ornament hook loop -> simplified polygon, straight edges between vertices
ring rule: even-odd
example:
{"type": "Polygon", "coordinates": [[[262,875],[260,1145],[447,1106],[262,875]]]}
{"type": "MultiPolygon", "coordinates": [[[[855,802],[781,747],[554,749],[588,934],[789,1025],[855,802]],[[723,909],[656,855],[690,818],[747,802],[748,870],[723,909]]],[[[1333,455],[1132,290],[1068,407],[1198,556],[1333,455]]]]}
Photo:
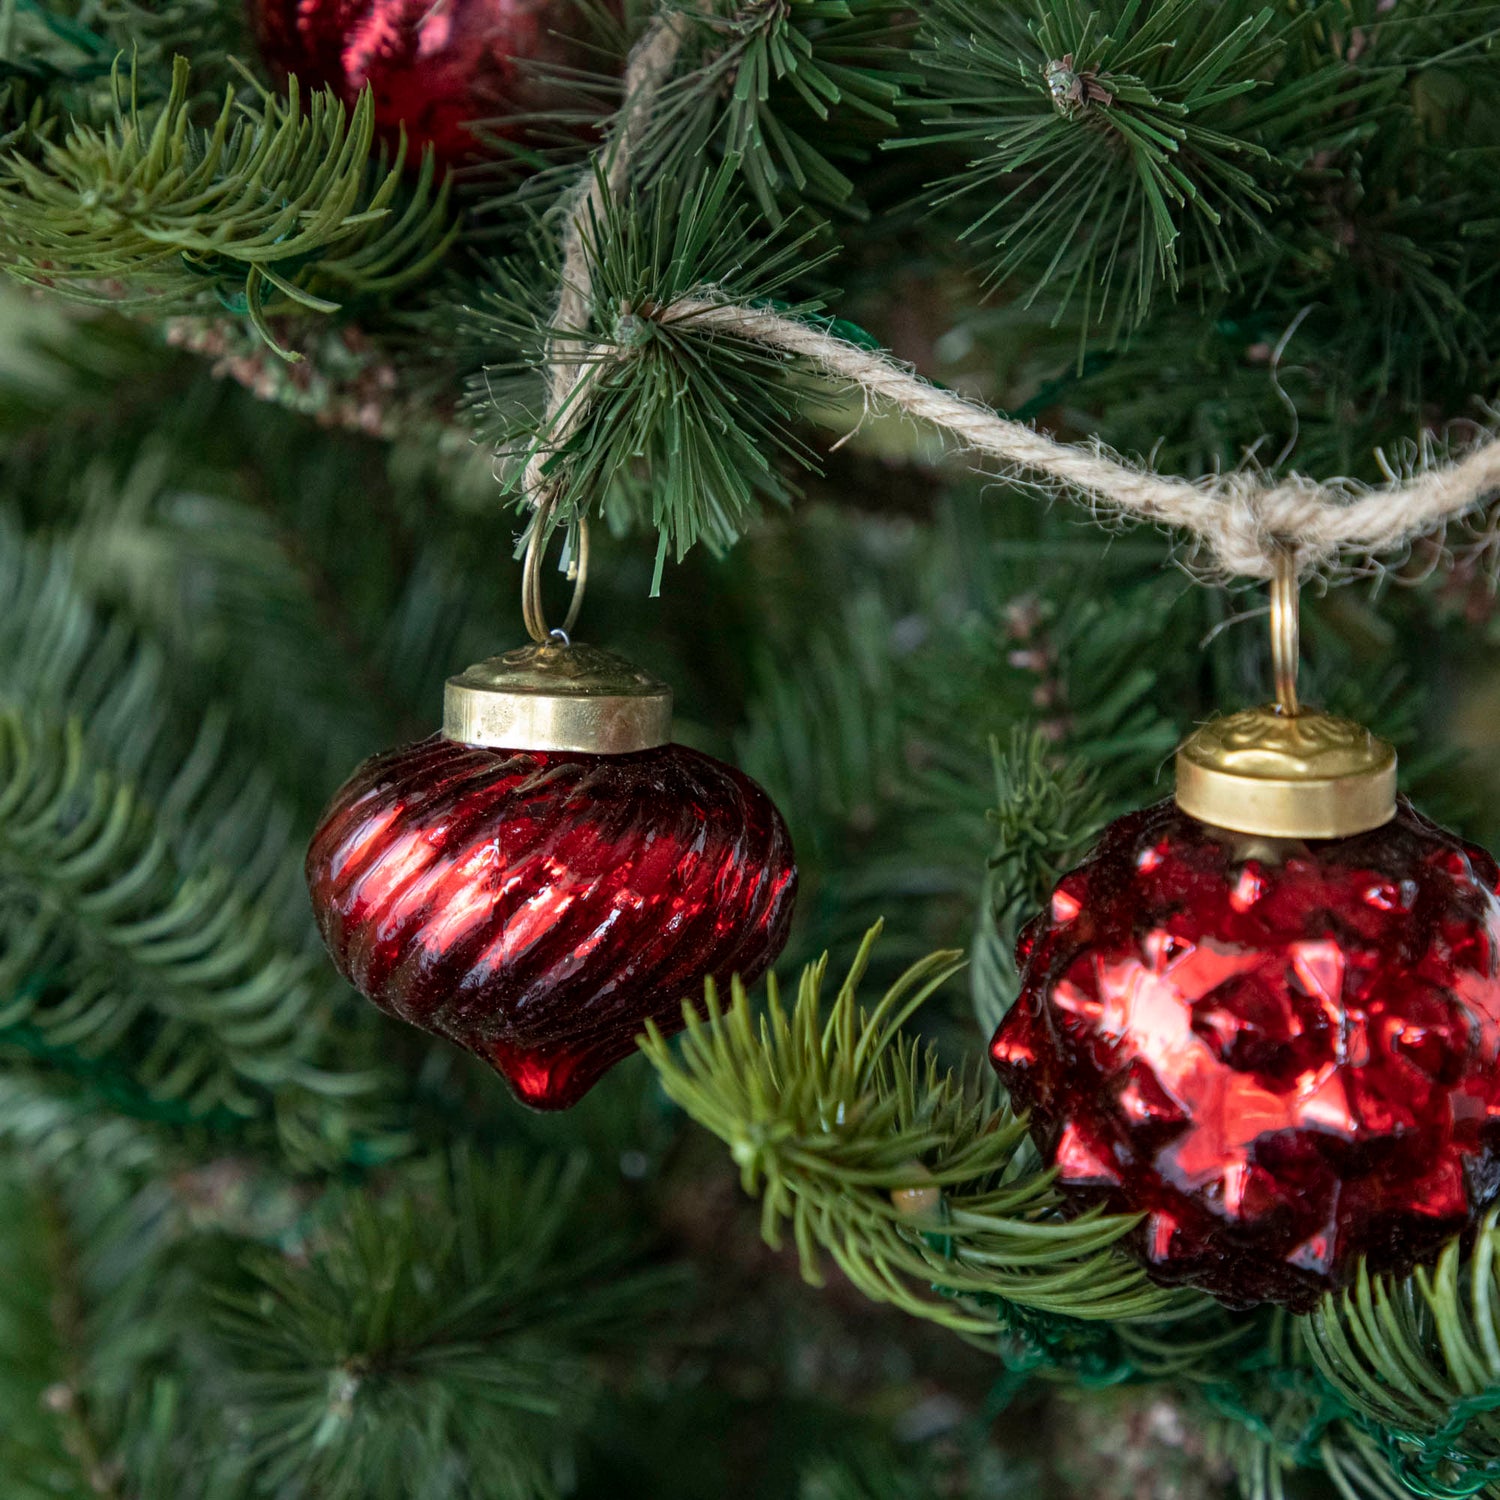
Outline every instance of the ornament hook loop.
{"type": "Polygon", "coordinates": [[[1270,606],[1276,703],[1215,719],[1199,727],[1178,749],[1176,800],[1181,809],[1204,824],[1268,838],[1316,839],[1349,837],[1387,823],[1396,813],[1396,751],[1359,724],[1299,705],[1297,687],[1300,624],[1296,549],[1282,542],[1275,550],[1270,606]]]}
{"type": "MultiPolygon", "coordinates": [[[[541,578],[543,557],[551,515],[555,501],[550,493],[538,500],[523,561],[522,603],[523,621],[530,637],[536,644],[543,644],[554,638],[555,632],[548,624],[542,600],[541,578]]],[[[572,598],[560,632],[563,639],[569,638],[579,615],[586,587],[589,556],[589,525],[586,517],[580,516],[577,521],[577,550],[566,571],[573,584],[572,598]]]]}
{"type": "Polygon", "coordinates": [[[1285,717],[1296,717],[1300,711],[1297,684],[1300,649],[1300,611],[1296,552],[1291,546],[1279,544],[1275,556],[1275,569],[1270,590],[1270,609],[1273,665],[1277,711],[1285,717]]]}

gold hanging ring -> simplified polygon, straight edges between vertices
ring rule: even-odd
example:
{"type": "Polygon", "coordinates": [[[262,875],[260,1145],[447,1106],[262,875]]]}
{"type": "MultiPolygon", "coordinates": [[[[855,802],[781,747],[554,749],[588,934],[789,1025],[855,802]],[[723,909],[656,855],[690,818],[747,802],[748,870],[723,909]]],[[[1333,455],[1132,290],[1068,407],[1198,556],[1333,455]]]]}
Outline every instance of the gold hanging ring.
{"type": "Polygon", "coordinates": [[[1281,715],[1294,718],[1299,712],[1297,684],[1300,649],[1300,611],[1296,552],[1289,546],[1282,544],[1277,547],[1270,597],[1272,656],[1277,708],[1281,715]]]}
{"type": "Polygon", "coordinates": [[[589,555],[589,528],[587,518],[580,516],[577,521],[577,550],[567,570],[574,589],[568,611],[560,630],[549,627],[542,600],[542,566],[548,528],[555,501],[549,493],[538,501],[523,561],[522,609],[525,626],[532,640],[540,644],[557,637],[567,644],[580,612],[586,586],[589,555]]]}

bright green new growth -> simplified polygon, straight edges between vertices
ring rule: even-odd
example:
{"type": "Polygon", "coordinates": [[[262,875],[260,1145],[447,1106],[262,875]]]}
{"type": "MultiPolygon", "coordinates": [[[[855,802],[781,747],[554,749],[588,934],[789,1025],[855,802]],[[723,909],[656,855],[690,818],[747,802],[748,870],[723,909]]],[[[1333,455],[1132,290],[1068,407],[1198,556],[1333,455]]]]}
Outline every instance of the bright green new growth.
{"type": "Polygon", "coordinates": [[[1116,1246],[1137,1220],[1096,1210],[1069,1216],[983,1059],[960,1072],[943,1071],[933,1051],[901,1030],[959,966],[958,955],[938,952],[906,971],[868,1011],[856,994],[880,930],[872,929],[830,1007],[822,1005],[827,958],[805,968],[789,1013],[773,978],[760,1015],[737,980],[727,1008],[708,986],[705,1019],[688,1006],[686,1035],[676,1049],[650,1023],[641,1044],[670,1096],[727,1145],[746,1191],[761,1196],[763,1236],[774,1246],[789,1223],[805,1278],[817,1283],[823,1253],[867,1296],[999,1347],[1015,1369],[1093,1384],[1173,1378],[1229,1424],[1223,1434],[1252,1498],[1279,1495],[1284,1472],[1307,1463],[1323,1467],[1350,1497],[1487,1495],[1500,1466],[1500,1288],[1500,1210],[1485,1217],[1469,1255],[1454,1241],[1433,1269],[1419,1268],[1402,1280],[1361,1275],[1347,1292],[1327,1295],[1313,1314],[1226,1313],[1200,1294],[1154,1286],[1116,1246]]]}
{"type": "Polygon", "coordinates": [[[964,1294],[981,1293],[1031,1308],[1087,1319],[1148,1320],[1193,1300],[1149,1285],[1138,1267],[1109,1248],[1134,1226],[1134,1218],[1088,1214],[1068,1221],[1058,1217],[1051,1172],[1023,1169],[1025,1125],[1010,1114],[983,1058],[956,1074],[942,1070],[934,1051],[902,1037],[900,1027],[960,967],[959,954],[938,953],[908,970],[869,1012],[858,1006],[857,990],[879,930],[869,933],[825,1019],[820,1012],[827,959],[804,969],[790,1014],[783,1008],[774,978],[758,1025],[747,994],[736,980],[727,1009],[710,987],[707,1022],[686,1006],[687,1032],[678,1058],[652,1025],[645,1046],[670,1096],[728,1144],[746,1190],[761,1194],[763,1234],[775,1245],[782,1221],[789,1221],[806,1278],[816,1281],[819,1246],[865,1294],[972,1335],[993,1330],[993,1316],[965,1306],[964,1294]],[[941,1208],[912,1213],[900,1197],[930,1186],[941,1191],[941,1208]],[[934,1299],[926,1289],[933,1281],[958,1301],[934,1299]]]}
{"type": "Polygon", "coordinates": [[[175,59],[168,98],[153,111],[139,104],[135,72],[113,74],[115,121],[101,128],[75,122],[58,140],[38,129],[32,150],[12,150],[0,164],[0,260],[18,279],[86,301],[143,304],[195,311],[214,299],[248,317],[267,343],[284,355],[266,321],[268,313],[289,307],[330,315],[346,298],[389,296],[423,278],[440,263],[456,232],[449,222],[446,182],[436,189],[430,156],[401,205],[401,159],[372,178],[373,100],[364,93],[350,116],[332,94],[315,90],[305,112],[294,80],[285,99],[264,93],[257,113],[238,104],[231,88],[211,128],[195,127],[189,107],[189,64],[175,59]]]}

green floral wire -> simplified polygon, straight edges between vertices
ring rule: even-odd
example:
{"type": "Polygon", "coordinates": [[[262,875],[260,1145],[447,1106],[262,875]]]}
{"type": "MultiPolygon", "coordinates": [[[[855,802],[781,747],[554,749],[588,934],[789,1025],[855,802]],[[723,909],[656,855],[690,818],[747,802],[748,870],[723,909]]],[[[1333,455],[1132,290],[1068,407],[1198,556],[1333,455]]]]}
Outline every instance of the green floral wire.
{"type": "Polygon", "coordinates": [[[1475,1417],[1500,1410],[1500,1387],[1492,1387],[1455,1399],[1450,1406],[1451,1416],[1441,1429],[1423,1434],[1392,1427],[1354,1413],[1351,1418],[1379,1443],[1392,1469],[1403,1482],[1431,1500],[1467,1500],[1500,1480],[1500,1459],[1478,1460],[1458,1446],[1470,1421],[1475,1417]],[[1460,1466],[1464,1472],[1439,1479],[1438,1471],[1447,1466],[1460,1466]]]}
{"type": "MultiPolygon", "coordinates": [[[[1203,1384],[1198,1392],[1217,1413],[1241,1425],[1297,1468],[1324,1468],[1323,1447],[1336,1428],[1349,1424],[1373,1438],[1396,1478],[1424,1500],[1471,1500],[1500,1479],[1500,1459],[1481,1461],[1463,1450],[1462,1439],[1472,1418],[1500,1410],[1500,1386],[1453,1400],[1448,1421],[1439,1430],[1423,1433],[1383,1424],[1357,1409],[1316,1370],[1278,1364],[1264,1342],[1234,1361],[1232,1378],[1203,1384]],[[1276,1419],[1285,1419],[1289,1403],[1284,1399],[1270,1418],[1246,1398],[1268,1387],[1279,1395],[1304,1398],[1311,1410],[1290,1434],[1276,1419]]],[[[1131,1354],[1112,1325],[1019,1306],[999,1297],[981,1299],[994,1307],[999,1336],[997,1352],[1007,1368],[995,1384],[985,1407],[988,1418],[995,1421],[1037,1376],[1059,1376],[1085,1389],[1161,1381],[1163,1375],[1145,1369],[1131,1354]]],[[[930,1232],[922,1238],[938,1254],[952,1254],[951,1238],[930,1232]]],[[[935,1282],[931,1290],[948,1298],[957,1294],[935,1282]]]]}
{"type": "MultiPolygon", "coordinates": [[[[1500,1411],[1500,1386],[1453,1400],[1448,1421],[1438,1430],[1423,1433],[1383,1424],[1355,1408],[1316,1371],[1269,1364],[1267,1348],[1261,1345],[1235,1362],[1232,1378],[1201,1386],[1199,1393],[1217,1413],[1243,1426],[1297,1468],[1322,1468],[1322,1447],[1332,1431],[1348,1423],[1375,1440],[1395,1476],[1423,1500],[1470,1500],[1500,1480],[1500,1459],[1479,1460],[1461,1446],[1468,1424],[1477,1416],[1500,1411]],[[1268,1388],[1284,1397],[1303,1397],[1311,1409],[1294,1431],[1288,1432],[1276,1417],[1285,1418],[1289,1404],[1284,1399],[1273,1417],[1253,1405],[1247,1395],[1268,1388]]],[[[990,1406],[997,1417],[1034,1376],[1058,1372],[1084,1388],[1161,1380],[1134,1361],[1108,1324],[1086,1324],[1063,1315],[1022,1308],[994,1299],[1003,1341],[998,1349],[1008,1368],[992,1393],[990,1406]]]]}

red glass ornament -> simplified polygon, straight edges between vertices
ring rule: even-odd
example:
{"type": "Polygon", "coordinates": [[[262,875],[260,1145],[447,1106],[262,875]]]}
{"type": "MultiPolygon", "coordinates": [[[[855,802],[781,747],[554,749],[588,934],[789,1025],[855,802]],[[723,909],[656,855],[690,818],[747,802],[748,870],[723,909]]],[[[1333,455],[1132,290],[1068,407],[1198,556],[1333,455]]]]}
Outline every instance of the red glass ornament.
{"type": "Polygon", "coordinates": [[[304,86],[329,87],[351,107],[366,84],[372,88],[377,125],[392,139],[404,123],[413,158],[429,143],[442,161],[453,163],[475,150],[476,140],[468,126],[479,120],[503,136],[516,134],[502,123],[508,118],[558,104],[534,64],[576,66],[589,60],[578,40],[583,25],[577,9],[565,0],[249,0],[251,22],[264,58],[280,75],[295,74],[304,86]]]}
{"type": "Polygon", "coordinates": [[[384,1011],[467,1047],[504,1075],[523,1102],[543,1110],[568,1107],[629,1051],[648,1017],[669,1033],[682,1026],[681,1002],[701,995],[706,977],[758,979],[786,943],[797,876],[789,834],[775,806],[754,782],[727,764],[676,744],[620,755],[497,750],[434,737],[367,760],[335,796],[310,844],[306,875],[321,932],[340,972],[384,1011]]]}
{"type": "Polygon", "coordinates": [[[1065,876],[1019,943],[1023,989],[992,1041],[991,1057],[1073,1201],[1145,1214],[1132,1243],[1155,1279],[1196,1285],[1235,1305],[1274,1300],[1302,1310],[1348,1278],[1362,1254],[1376,1270],[1405,1271],[1464,1228],[1500,1193],[1500,907],[1495,860],[1401,804],[1391,824],[1341,840],[1265,840],[1208,828],[1167,802],[1115,822],[1085,864],[1065,876]]]}

